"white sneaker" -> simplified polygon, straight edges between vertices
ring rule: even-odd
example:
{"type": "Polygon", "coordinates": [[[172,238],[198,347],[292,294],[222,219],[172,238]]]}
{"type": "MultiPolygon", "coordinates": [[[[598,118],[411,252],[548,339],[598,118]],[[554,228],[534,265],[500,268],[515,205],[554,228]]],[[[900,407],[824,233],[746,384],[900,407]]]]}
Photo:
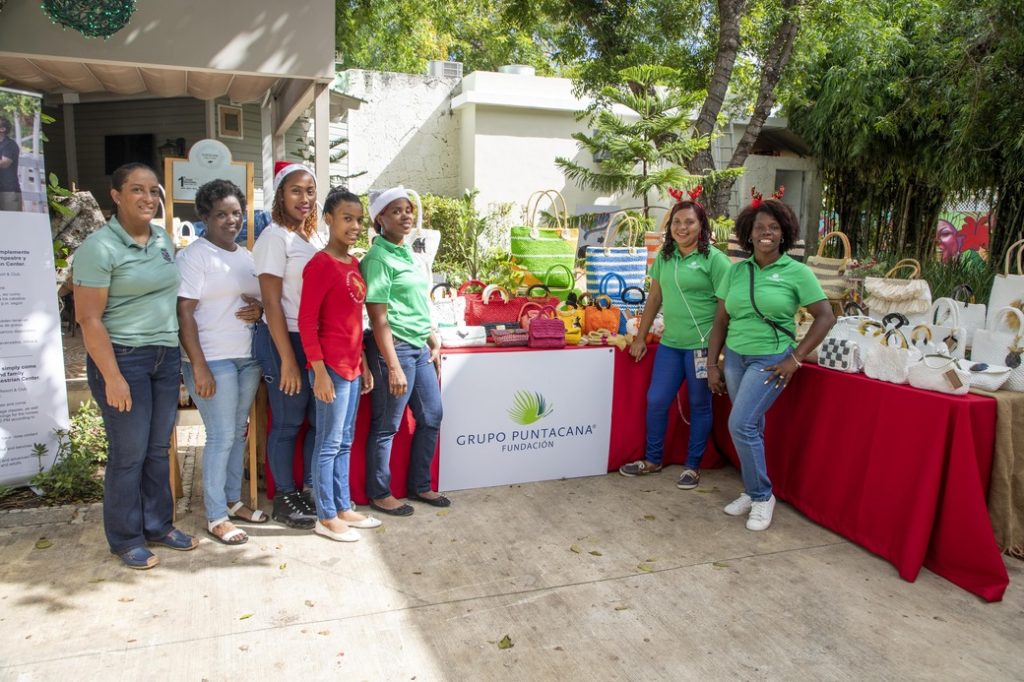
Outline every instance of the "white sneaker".
{"type": "Polygon", "coordinates": [[[752,505],[746,525],[747,529],[753,531],[761,531],[765,530],[771,525],[776,498],[772,495],[767,501],[753,501],[752,505]]]}
{"type": "Polygon", "coordinates": [[[724,512],[729,515],[734,516],[742,516],[747,514],[750,512],[752,504],[752,500],[750,496],[745,493],[743,493],[735,500],[724,507],[724,512]]]}

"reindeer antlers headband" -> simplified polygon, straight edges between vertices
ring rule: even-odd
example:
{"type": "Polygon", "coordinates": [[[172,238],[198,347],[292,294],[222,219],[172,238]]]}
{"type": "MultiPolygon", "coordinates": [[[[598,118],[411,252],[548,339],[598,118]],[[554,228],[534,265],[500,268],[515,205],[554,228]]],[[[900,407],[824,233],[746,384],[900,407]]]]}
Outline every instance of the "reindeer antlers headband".
{"type": "MultiPolygon", "coordinates": [[[[757,191],[755,187],[751,187],[751,198],[750,207],[757,209],[763,202],[763,194],[757,191]]],[[[783,198],[785,191],[784,185],[780,185],[777,191],[771,195],[770,199],[780,200],[783,198]]]]}
{"type": "MultiPolygon", "coordinates": [[[[694,203],[699,204],[697,200],[703,191],[702,185],[698,185],[691,190],[686,190],[685,194],[689,196],[689,200],[694,203]]],[[[669,195],[678,202],[684,201],[683,200],[684,191],[677,188],[670,187],[668,190],[669,195]]]]}

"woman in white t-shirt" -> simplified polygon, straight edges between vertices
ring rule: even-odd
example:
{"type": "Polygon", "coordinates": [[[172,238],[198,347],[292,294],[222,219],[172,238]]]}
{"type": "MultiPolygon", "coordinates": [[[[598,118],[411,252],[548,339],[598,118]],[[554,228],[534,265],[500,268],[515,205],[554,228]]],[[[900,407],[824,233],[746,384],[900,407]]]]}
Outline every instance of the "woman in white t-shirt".
{"type": "Polygon", "coordinates": [[[261,524],[268,519],[262,511],[250,509],[240,501],[246,424],[261,375],[260,365],[251,354],[253,325],[263,313],[253,258],[247,249],[234,243],[245,212],[245,198],[242,190],[229,181],[216,180],[199,187],[195,200],[197,213],[207,223],[204,235],[179,253],[176,260],[181,279],[177,303],[180,341],[185,353],[182,371],[187,388],[203,419],[206,430],[203,464],[203,486],[208,532],[223,544],[240,545],[248,540],[246,533],[232,524],[232,518],[261,524]]]}
{"type": "Polygon", "coordinates": [[[265,323],[257,323],[253,346],[254,355],[261,363],[268,390],[271,424],[267,442],[267,457],[276,490],[271,518],[290,527],[312,529],[317,518],[312,492],[312,453],[316,434],[315,403],[306,369],[307,362],[299,334],[298,316],[303,270],[311,258],[327,244],[317,230],[316,179],[311,170],[302,164],[279,164],[275,168],[272,223],[260,234],[253,251],[265,313],[265,323]],[[310,427],[305,435],[303,450],[303,485],[297,485],[293,472],[294,452],[299,432],[306,419],[310,427]]]}

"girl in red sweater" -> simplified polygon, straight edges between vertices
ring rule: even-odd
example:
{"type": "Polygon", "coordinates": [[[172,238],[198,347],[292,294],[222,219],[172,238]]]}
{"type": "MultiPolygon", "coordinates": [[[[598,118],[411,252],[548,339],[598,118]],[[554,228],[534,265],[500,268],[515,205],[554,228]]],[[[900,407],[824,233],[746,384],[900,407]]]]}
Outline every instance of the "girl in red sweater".
{"type": "Polygon", "coordinates": [[[313,457],[313,486],[317,517],[314,532],[336,541],[351,542],[360,539],[354,528],[374,528],[382,524],[380,520],[357,513],[350,502],[349,465],[359,397],[372,389],[373,381],[363,352],[362,313],[367,286],[360,273],[358,261],[348,253],[363,229],[363,209],[358,197],[343,188],[334,188],[324,201],[324,218],[330,229],[328,245],[314,256],[304,269],[298,323],[302,346],[309,364],[309,372],[316,404],[317,429],[313,457]]]}

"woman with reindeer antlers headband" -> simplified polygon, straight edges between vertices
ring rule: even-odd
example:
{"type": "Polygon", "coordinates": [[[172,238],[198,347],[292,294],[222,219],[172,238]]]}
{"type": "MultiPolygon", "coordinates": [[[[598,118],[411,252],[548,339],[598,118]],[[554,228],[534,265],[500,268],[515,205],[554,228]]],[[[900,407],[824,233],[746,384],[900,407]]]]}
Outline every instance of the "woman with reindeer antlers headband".
{"type": "Polygon", "coordinates": [[[704,208],[697,200],[703,190],[699,185],[685,195],[678,189],[670,189],[669,194],[677,200],[667,217],[663,248],[650,267],[651,286],[637,335],[628,350],[637,362],[647,353],[646,337],[659,311],[664,311],[665,330],[655,357],[651,381],[647,396],[645,459],[623,465],[619,470],[623,476],[639,476],[661,471],[668,412],[683,382],[687,384],[691,426],[686,462],[676,485],[683,490],[697,488],[700,478],[699,467],[712,426],[712,395],[708,386],[708,341],[717,305],[715,291],[731,267],[728,257],[720,250],[711,246],[711,228],[704,208]]]}
{"type": "Polygon", "coordinates": [[[747,516],[746,528],[753,531],[766,530],[771,524],[775,501],[765,462],[764,439],[765,414],[802,365],[803,358],[823,340],[835,319],[830,305],[817,279],[807,266],[792,259],[786,253],[799,238],[799,223],[791,208],[781,201],[784,187],[766,200],[752,188],[752,202],[737,218],[736,231],[740,244],[752,252],[752,256],[735,264],[716,291],[718,303],[709,345],[708,382],[713,393],[730,395],[732,402],[729,429],[741,463],[744,492],[724,508],[725,513],[734,516],[747,516]],[[794,317],[800,306],[806,307],[815,320],[803,341],[796,342],[794,317]],[[724,345],[725,356],[721,366],[719,360],[724,345]]]}

